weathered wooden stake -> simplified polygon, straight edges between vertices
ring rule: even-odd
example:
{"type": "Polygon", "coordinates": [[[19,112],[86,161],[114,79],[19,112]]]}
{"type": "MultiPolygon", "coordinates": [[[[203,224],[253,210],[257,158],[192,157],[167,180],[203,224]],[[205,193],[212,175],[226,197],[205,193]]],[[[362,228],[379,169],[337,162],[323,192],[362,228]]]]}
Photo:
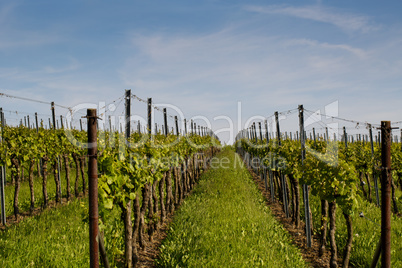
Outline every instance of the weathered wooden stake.
{"type": "Polygon", "coordinates": [[[391,267],[391,125],[390,121],[381,121],[381,141],[382,147],[381,151],[382,159],[381,187],[381,244],[382,253],[381,260],[381,267],[386,268],[391,267]]]}
{"type": "Polygon", "coordinates": [[[88,167],[89,191],[89,223],[90,245],[90,268],[99,268],[99,258],[98,229],[98,178],[97,169],[98,171],[97,162],[97,120],[96,109],[87,109],[88,129],[88,154],[89,158],[88,167]]]}

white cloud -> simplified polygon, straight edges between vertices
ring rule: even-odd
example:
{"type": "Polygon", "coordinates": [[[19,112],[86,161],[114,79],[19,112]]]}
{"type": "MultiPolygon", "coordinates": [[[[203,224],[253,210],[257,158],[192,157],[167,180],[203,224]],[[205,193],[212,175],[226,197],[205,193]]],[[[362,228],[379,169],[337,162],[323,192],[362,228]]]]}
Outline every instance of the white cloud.
{"type": "MultiPolygon", "coordinates": [[[[143,96],[153,96],[157,100],[163,99],[182,108],[184,112],[203,114],[212,118],[217,115],[229,115],[236,121],[236,112],[225,112],[236,108],[237,101],[242,100],[245,116],[253,114],[270,115],[276,110],[287,110],[302,104],[311,110],[339,99],[340,109],[349,111],[349,118],[359,118],[362,112],[377,101],[380,95],[378,87],[382,79],[389,79],[391,86],[399,79],[395,75],[400,69],[396,70],[400,64],[396,52],[399,46],[395,37],[389,36],[389,40],[383,40],[384,44],[388,44],[387,49],[381,49],[385,45],[381,42],[374,44],[366,43],[360,48],[357,43],[332,43],[329,39],[324,42],[306,38],[296,38],[241,32],[235,29],[230,29],[208,34],[181,35],[156,33],[151,35],[132,35],[130,49],[136,53],[129,55],[119,72],[125,84],[143,96]],[[356,103],[356,98],[362,99],[362,103],[356,103]],[[358,111],[354,117],[352,110],[358,111]],[[344,109],[350,104],[353,108],[344,109]]],[[[379,109],[391,109],[383,102],[378,102],[379,109]]]]}
{"type": "Polygon", "coordinates": [[[277,14],[291,16],[299,18],[311,20],[321,22],[328,23],[347,31],[355,31],[368,32],[373,30],[378,29],[378,26],[372,25],[368,16],[359,15],[351,14],[328,8],[324,8],[320,6],[307,6],[303,7],[285,6],[248,6],[244,8],[249,11],[254,12],[268,14],[277,14]]]}
{"type": "Polygon", "coordinates": [[[305,39],[294,39],[289,41],[288,40],[287,45],[291,46],[300,45],[311,46],[311,47],[324,49],[331,50],[337,50],[341,52],[349,52],[349,53],[362,59],[366,57],[368,53],[368,52],[363,49],[350,46],[351,45],[343,44],[332,44],[325,42],[321,42],[321,43],[315,40],[305,39]]]}

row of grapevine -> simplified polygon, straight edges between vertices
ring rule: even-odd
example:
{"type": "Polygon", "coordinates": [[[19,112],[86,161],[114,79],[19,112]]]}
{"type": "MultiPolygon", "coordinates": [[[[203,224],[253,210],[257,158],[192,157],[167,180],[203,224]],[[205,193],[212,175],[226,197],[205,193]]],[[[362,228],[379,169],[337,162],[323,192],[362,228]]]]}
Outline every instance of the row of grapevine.
{"type": "Polygon", "coordinates": [[[100,176],[98,181],[100,226],[106,226],[111,223],[107,216],[111,210],[118,209],[124,222],[124,234],[125,240],[124,245],[125,267],[133,267],[137,264],[139,251],[145,249],[145,230],[147,230],[149,239],[152,240],[154,234],[162,223],[166,220],[167,214],[172,213],[180,204],[185,196],[192,190],[202,171],[208,167],[210,158],[217,152],[218,141],[210,136],[189,135],[185,136],[167,135],[153,135],[145,137],[136,133],[132,134],[127,140],[120,133],[106,134],[106,139],[97,141],[100,145],[98,159],[100,176]]]}
{"type": "MultiPolygon", "coordinates": [[[[337,267],[338,252],[336,236],[336,208],[340,207],[347,226],[347,241],[343,250],[343,262],[342,267],[348,267],[353,241],[353,224],[351,216],[356,212],[356,207],[359,202],[379,202],[377,179],[381,172],[381,160],[380,149],[377,145],[361,142],[348,143],[346,138],[343,142],[326,140],[305,140],[306,136],[294,140],[285,138],[280,134],[278,121],[278,134],[276,139],[270,139],[269,135],[263,137],[261,131],[259,140],[252,130],[250,135],[245,135],[243,130],[237,137],[237,151],[243,158],[248,166],[254,170],[264,180],[266,189],[270,191],[272,200],[280,199],[287,217],[291,217],[296,228],[300,227],[301,211],[302,205],[304,206],[304,215],[306,227],[307,245],[311,245],[310,235],[315,229],[320,231],[320,255],[324,254],[328,235],[331,252],[330,267],[337,267]],[[321,202],[321,223],[319,227],[314,228],[309,203],[309,193],[320,198],[321,202]],[[304,204],[300,204],[300,190],[302,190],[304,204]],[[377,191],[376,198],[373,198],[372,191],[377,191]]],[[[401,151],[400,144],[394,143],[392,147],[392,169],[393,177],[398,179],[397,184],[401,185],[401,151]]],[[[393,210],[398,215],[398,205],[395,197],[396,185],[391,177],[392,186],[393,210]]],[[[300,133],[304,132],[302,128],[300,133]]]]}
{"type": "MultiPolygon", "coordinates": [[[[164,109],[165,123],[163,127],[164,136],[157,129],[153,136],[150,131],[152,102],[148,98],[148,133],[132,132],[130,126],[130,104],[131,92],[126,90],[126,126],[125,137],[123,131],[101,131],[97,132],[98,148],[97,158],[99,165],[99,217],[101,230],[106,232],[118,225],[113,214],[119,213],[124,225],[124,245],[125,267],[135,266],[138,261],[138,250],[145,250],[145,232],[151,240],[153,235],[165,220],[168,214],[173,212],[191,190],[203,171],[208,167],[210,159],[217,151],[220,144],[215,135],[205,127],[198,126],[198,132],[195,123],[191,122],[190,135],[186,128],[180,136],[177,117],[174,118],[176,123],[176,135],[168,131],[166,109],[164,109]]],[[[43,198],[42,207],[47,207],[49,203],[47,184],[49,172],[53,172],[56,188],[55,202],[62,202],[60,173],[64,163],[66,182],[66,194],[67,200],[71,199],[70,174],[71,163],[75,163],[75,195],[78,196],[78,186],[80,174],[82,179],[82,190],[85,196],[87,182],[85,178],[85,167],[88,157],[87,150],[88,138],[86,132],[65,128],[48,130],[42,125],[32,129],[21,124],[17,127],[2,125],[0,165],[6,166],[14,186],[14,213],[16,217],[20,212],[18,200],[21,182],[26,170],[29,174],[31,211],[35,209],[34,177],[39,176],[35,180],[41,179],[43,198]]],[[[110,249],[115,261],[119,262],[121,246],[113,242],[117,237],[105,236],[106,248],[110,249]]],[[[55,121],[54,106],[52,102],[53,121],[55,121]]]]}
{"type": "MultiPolygon", "coordinates": [[[[30,211],[33,211],[35,207],[34,182],[34,176],[36,175],[42,178],[43,207],[47,207],[49,202],[47,185],[49,172],[48,166],[53,173],[56,186],[56,194],[55,198],[57,203],[61,202],[62,195],[60,181],[60,174],[61,166],[64,165],[67,185],[66,188],[66,196],[68,201],[71,197],[70,184],[70,171],[71,163],[75,163],[76,177],[74,189],[76,198],[79,194],[78,189],[80,175],[82,179],[82,189],[84,193],[86,184],[84,173],[85,150],[72,144],[69,140],[64,130],[47,130],[41,127],[37,130],[32,129],[22,126],[16,127],[4,126],[2,134],[0,164],[7,167],[11,175],[11,182],[15,184],[14,193],[14,215],[17,217],[20,212],[18,199],[21,185],[21,181],[24,177],[24,171],[28,170],[28,176],[30,192],[30,211]]],[[[85,132],[81,132],[76,130],[69,130],[70,134],[74,136],[76,140],[84,140],[86,136],[85,132]]]]}

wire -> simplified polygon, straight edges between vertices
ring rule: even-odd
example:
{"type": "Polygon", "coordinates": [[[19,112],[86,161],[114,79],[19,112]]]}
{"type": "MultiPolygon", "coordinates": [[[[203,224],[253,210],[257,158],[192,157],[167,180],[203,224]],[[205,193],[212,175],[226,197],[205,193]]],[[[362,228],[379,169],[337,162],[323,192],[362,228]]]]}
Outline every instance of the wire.
{"type": "MultiPolygon", "coordinates": [[[[148,101],[141,98],[134,94],[131,94],[132,97],[137,100],[141,102],[148,103],[148,101]]],[[[168,114],[167,113],[167,117],[172,121],[173,121],[174,124],[176,120],[176,117],[172,115],[168,114]]],[[[151,104],[152,107],[156,110],[162,113],[163,113],[163,109],[162,109],[159,107],[155,105],[151,104]]],[[[181,123],[185,123],[185,121],[181,119],[177,118],[177,120],[181,123]]]]}
{"type": "MultiPolygon", "coordinates": [[[[3,97],[13,98],[22,100],[34,102],[44,104],[48,104],[46,105],[52,104],[51,102],[47,102],[38,100],[35,100],[27,98],[15,96],[4,93],[0,93],[0,96],[3,97]]],[[[54,106],[57,106],[71,111],[72,108],[70,107],[65,106],[54,103],[54,106]]]]}
{"type": "MultiPolygon", "coordinates": [[[[326,116],[327,118],[330,117],[330,118],[339,120],[356,124],[356,127],[357,129],[360,124],[363,125],[365,125],[367,127],[368,125],[375,126],[380,126],[380,124],[374,124],[366,122],[365,122],[354,120],[342,118],[335,116],[327,115],[323,113],[320,113],[321,116],[326,116]]],[[[311,113],[316,114],[317,112],[312,111],[305,109],[303,110],[311,113]]]]}

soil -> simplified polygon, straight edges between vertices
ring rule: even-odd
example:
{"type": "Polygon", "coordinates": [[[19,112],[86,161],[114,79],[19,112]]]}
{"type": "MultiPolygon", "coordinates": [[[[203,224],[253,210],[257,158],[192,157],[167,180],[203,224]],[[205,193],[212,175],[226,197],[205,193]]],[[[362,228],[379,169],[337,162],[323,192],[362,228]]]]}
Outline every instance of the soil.
{"type": "Polygon", "coordinates": [[[167,237],[167,232],[172,221],[174,216],[174,212],[173,214],[169,214],[163,224],[159,225],[158,230],[154,232],[153,239],[152,243],[149,241],[149,237],[146,233],[145,238],[147,239],[145,245],[145,250],[138,250],[139,256],[139,261],[136,267],[141,267],[139,268],[148,267],[156,267],[155,262],[159,255],[160,251],[159,249],[161,245],[163,240],[167,237]]]}

